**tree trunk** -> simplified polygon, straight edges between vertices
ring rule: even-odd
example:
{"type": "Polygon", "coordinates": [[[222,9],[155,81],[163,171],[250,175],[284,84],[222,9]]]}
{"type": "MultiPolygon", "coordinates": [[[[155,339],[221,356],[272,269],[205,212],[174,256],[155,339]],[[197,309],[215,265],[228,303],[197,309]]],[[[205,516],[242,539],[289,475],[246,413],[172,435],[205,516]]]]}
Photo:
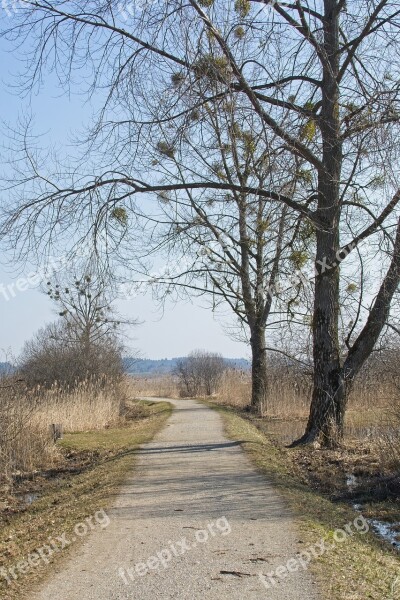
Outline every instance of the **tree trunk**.
{"type": "Polygon", "coordinates": [[[252,363],[252,390],[251,405],[253,409],[260,413],[265,406],[267,391],[267,369],[266,360],[265,337],[265,327],[260,326],[253,329],[251,337],[252,363]]]}
{"type": "Polygon", "coordinates": [[[330,373],[333,377],[330,381],[330,388],[314,386],[309,419],[305,433],[302,438],[294,443],[293,446],[301,444],[313,443],[317,442],[324,447],[334,448],[338,446],[343,438],[345,413],[349,391],[349,386],[342,378],[341,370],[336,374],[330,373]]]}
{"type": "MultiPolygon", "coordinates": [[[[309,420],[305,436],[305,441],[320,441],[323,445],[332,446],[338,443],[343,433],[343,422],[346,399],[346,386],[343,378],[338,337],[339,293],[339,267],[337,266],[316,275],[313,326],[313,349],[314,365],[313,392],[309,420]]],[[[328,233],[322,231],[317,234],[317,260],[325,260],[326,256],[329,264],[334,264],[335,249],[339,246],[336,232],[328,233]]]]}
{"type": "MultiPolygon", "coordinates": [[[[319,441],[323,446],[333,447],[340,443],[343,436],[344,419],[347,401],[353,381],[370,355],[380,335],[389,316],[391,303],[400,281],[400,219],[399,219],[391,263],[371,309],[367,322],[348,354],[347,358],[341,367],[338,350],[334,350],[331,358],[324,354],[324,350],[336,347],[328,340],[324,342],[324,331],[318,328],[318,322],[315,322],[314,335],[314,363],[315,367],[313,396],[308,424],[304,436],[292,445],[319,441]]],[[[320,289],[316,297],[316,305],[320,303],[322,293],[320,289]]],[[[328,316],[335,311],[327,310],[328,316]]],[[[330,288],[329,284],[325,284],[326,289],[330,288]]],[[[336,334],[336,329],[331,330],[336,334]]],[[[319,285],[317,277],[317,289],[319,285]]]]}
{"type": "Polygon", "coordinates": [[[317,229],[316,272],[314,305],[313,330],[314,382],[312,401],[308,425],[304,436],[297,443],[319,441],[328,446],[335,445],[343,433],[343,421],[346,398],[346,392],[341,368],[338,335],[339,305],[339,279],[340,259],[338,255],[340,247],[339,229],[340,215],[340,184],[342,165],[342,143],[340,137],[339,102],[339,89],[337,81],[339,70],[339,18],[336,0],[325,0],[324,41],[324,61],[320,126],[323,143],[323,168],[319,173],[318,196],[318,216],[322,226],[317,229]]]}
{"type": "MultiPolygon", "coordinates": [[[[317,442],[324,446],[333,447],[339,443],[343,435],[343,428],[345,411],[349,388],[349,381],[345,380],[341,360],[338,336],[339,294],[339,267],[335,266],[323,273],[319,272],[316,277],[315,290],[313,329],[313,354],[314,360],[313,391],[309,418],[308,423],[304,436],[294,444],[317,442]]],[[[317,260],[323,260],[326,256],[330,265],[334,264],[334,256],[337,245],[336,239],[331,237],[335,235],[320,231],[317,235],[317,260]]]]}

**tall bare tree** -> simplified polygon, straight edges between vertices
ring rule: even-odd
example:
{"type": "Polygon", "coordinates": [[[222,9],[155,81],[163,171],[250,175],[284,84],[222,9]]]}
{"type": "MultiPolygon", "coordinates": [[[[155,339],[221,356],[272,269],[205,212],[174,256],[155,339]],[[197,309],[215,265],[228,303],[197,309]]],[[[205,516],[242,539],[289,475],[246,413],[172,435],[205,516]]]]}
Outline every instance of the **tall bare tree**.
{"type": "MultiPolygon", "coordinates": [[[[275,139],[266,144],[265,130],[258,131],[251,114],[246,114],[233,95],[205,110],[207,118],[202,121],[202,135],[200,139],[188,125],[184,130],[181,147],[196,154],[197,160],[190,170],[199,177],[216,176],[222,185],[229,184],[231,191],[213,189],[197,192],[190,189],[159,193],[159,214],[153,213],[152,220],[158,224],[158,235],[154,237],[154,248],[161,246],[168,251],[170,267],[151,276],[152,282],[157,285],[159,295],[171,294],[175,291],[208,296],[214,309],[225,304],[235,316],[246,340],[250,342],[252,357],[252,405],[257,409],[264,408],[268,383],[267,372],[267,351],[266,332],[268,325],[276,328],[294,317],[291,307],[299,303],[302,294],[300,277],[293,277],[290,285],[280,287],[281,280],[302,267],[307,260],[310,229],[303,215],[290,212],[288,207],[253,192],[245,192],[245,188],[256,190],[270,187],[289,196],[299,192],[307,181],[307,176],[300,168],[300,161],[292,160],[278,143],[273,151],[275,139]]],[[[172,176],[182,168],[180,160],[175,155],[175,148],[165,142],[165,147],[155,146],[153,161],[172,176]]],[[[205,82],[203,77],[190,87],[190,96],[204,97],[205,87],[217,94],[219,81],[207,73],[205,82]]],[[[178,84],[185,84],[181,76],[178,84]]],[[[182,184],[187,177],[182,173],[182,184]]]]}
{"type": "MultiPolygon", "coordinates": [[[[346,400],[351,383],[379,337],[389,315],[391,302],[400,280],[400,227],[396,213],[400,196],[397,179],[398,161],[399,84],[398,71],[400,8],[391,0],[325,0],[285,2],[236,1],[228,4],[210,0],[171,1],[149,5],[133,15],[118,14],[118,3],[94,1],[40,2],[24,1],[6,35],[22,43],[22,49],[34,44],[28,86],[39,80],[46,65],[56,70],[62,84],[70,85],[74,68],[86,64],[82,77],[92,74],[90,92],[101,92],[104,102],[100,115],[87,140],[96,162],[92,163],[95,176],[79,167],[44,174],[25,134],[21,140],[32,177],[26,177],[26,167],[17,162],[23,191],[9,211],[5,230],[12,230],[20,241],[27,235],[54,233],[54,215],[64,215],[57,223],[58,231],[74,228],[80,233],[108,231],[108,249],[133,250],[127,232],[134,218],[141,218],[144,211],[135,199],[142,194],[189,193],[211,190],[254,196],[281,204],[307,219],[313,232],[309,239],[316,267],[313,326],[314,344],[314,387],[309,424],[302,442],[317,441],[332,445],[342,434],[346,400]],[[279,186],[251,187],[244,181],[222,181],[217,173],[193,171],[197,158],[195,150],[211,107],[233,94],[252,117],[256,131],[265,131],[263,142],[267,147],[273,137],[273,150],[282,145],[289,155],[301,161],[301,168],[308,181],[308,187],[286,195],[279,186]],[[353,328],[344,353],[339,338],[341,276],[355,251],[363,262],[374,254],[385,270],[371,294],[366,312],[358,311],[358,328],[353,328]],[[203,99],[190,92],[198,80],[218,82],[203,99]],[[153,163],[155,146],[163,156],[174,158],[179,167],[171,170],[153,163]],[[197,126],[188,144],[186,132],[188,120],[197,126]],[[379,254],[386,244],[390,257],[379,254]]],[[[151,223],[151,209],[146,215],[151,223]]]]}

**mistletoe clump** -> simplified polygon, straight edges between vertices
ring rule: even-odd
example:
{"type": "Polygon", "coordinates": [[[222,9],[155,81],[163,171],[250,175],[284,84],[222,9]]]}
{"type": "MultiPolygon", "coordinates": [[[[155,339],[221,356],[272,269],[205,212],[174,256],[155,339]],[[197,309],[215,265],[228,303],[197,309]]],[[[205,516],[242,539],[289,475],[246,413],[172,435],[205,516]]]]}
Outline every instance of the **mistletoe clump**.
{"type": "Polygon", "coordinates": [[[232,74],[229,63],[226,57],[222,56],[214,56],[211,54],[206,54],[198,59],[198,60],[193,66],[193,70],[197,77],[202,78],[206,78],[212,81],[225,81],[231,78],[232,74]]]}
{"type": "Polygon", "coordinates": [[[173,145],[165,141],[159,141],[157,144],[157,149],[159,153],[171,159],[173,159],[175,154],[175,149],[173,145]]]}

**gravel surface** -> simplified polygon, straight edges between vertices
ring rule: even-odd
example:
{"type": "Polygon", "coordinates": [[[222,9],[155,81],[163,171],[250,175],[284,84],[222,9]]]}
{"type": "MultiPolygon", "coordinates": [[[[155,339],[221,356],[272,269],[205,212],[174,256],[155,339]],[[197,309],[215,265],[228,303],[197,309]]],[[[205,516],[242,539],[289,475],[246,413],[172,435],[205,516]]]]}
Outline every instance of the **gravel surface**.
{"type": "MultiPolygon", "coordinates": [[[[36,600],[94,600],[129,599],[148,600],[185,599],[246,600],[267,598],[273,600],[317,600],[318,594],[310,573],[301,567],[296,572],[288,572],[267,589],[259,577],[260,572],[266,576],[304,550],[290,513],[284,503],[264,477],[257,473],[237,443],[230,441],[224,436],[222,422],[218,413],[192,400],[167,400],[175,405],[175,409],[165,428],[149,443],[142,447],[134,470],[108,512],[111,524],[103,529],[97,527],[51,577],[38,594],[31,596],[36,600]]],[[[294,571],[297,560],[290,563],[294,571]]]]}

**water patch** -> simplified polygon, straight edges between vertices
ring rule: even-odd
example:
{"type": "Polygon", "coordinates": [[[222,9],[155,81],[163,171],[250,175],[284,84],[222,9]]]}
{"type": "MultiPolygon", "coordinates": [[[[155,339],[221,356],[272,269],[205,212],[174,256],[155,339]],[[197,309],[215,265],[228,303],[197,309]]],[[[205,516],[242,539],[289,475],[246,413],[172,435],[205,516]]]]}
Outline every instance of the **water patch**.
{"type": "MultiPolygon", "coordinates": [[[[391,523],[380,521],[376,519],[366,519],[368,523],[374,532],[381,538],[388,543],[400,553],[400,523],[391,523]]],[[[354,510],[361,513],[363,508],[361,504],[354,503],[353,506],[354,510]]]]}
{"type": "Polygon", "coordinates": [[[353,474],[347,474],[346,477],[346,485],[349,491],[353,491],[357,488],[358,484],[358,482],[357,477],[353,474]]]}
{"type": "Polygon", "coordinates": [[[387,523],[376,520],[369,520],[370,524],[376,533],[386,541],[392,545],[397,551],[400,551],[400,545],[399,532],[397,528],[400,526],[400,523],[387,523]]]}
{"type": "Polygon", "coordinates": [[[19,501],[27,505],[31,505],[32,504],[37,500],[40,498],[39,494],[33,493],[25,493],[27,494],[18,495],[16,496],[19,501]]]}

